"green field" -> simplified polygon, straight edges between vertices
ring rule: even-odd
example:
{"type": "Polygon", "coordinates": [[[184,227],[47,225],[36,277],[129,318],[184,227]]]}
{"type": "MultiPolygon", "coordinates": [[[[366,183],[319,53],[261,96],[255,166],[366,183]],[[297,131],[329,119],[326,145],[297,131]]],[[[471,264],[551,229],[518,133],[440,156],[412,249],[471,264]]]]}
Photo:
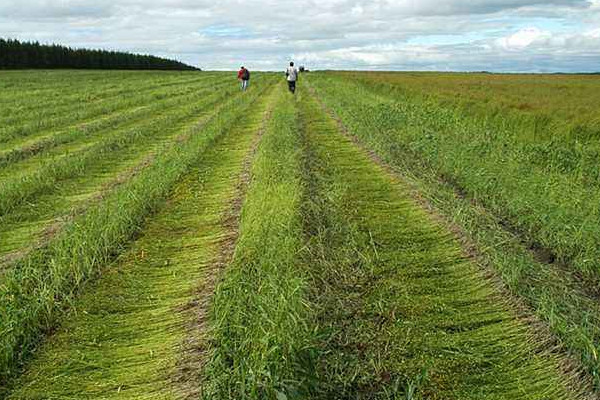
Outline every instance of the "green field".
{"type": "Polygon", "coordinates": [[[437,399],[441,400],[508,399],[549,400],[594,399],[600,397],[600,168],[600,76],[334,72],[303,73],[295,96],[288,93],[282,75],[256,72],[247,93],[239,90],[234,74],[221,72],[0,71],[0,399],[437,399]]]}

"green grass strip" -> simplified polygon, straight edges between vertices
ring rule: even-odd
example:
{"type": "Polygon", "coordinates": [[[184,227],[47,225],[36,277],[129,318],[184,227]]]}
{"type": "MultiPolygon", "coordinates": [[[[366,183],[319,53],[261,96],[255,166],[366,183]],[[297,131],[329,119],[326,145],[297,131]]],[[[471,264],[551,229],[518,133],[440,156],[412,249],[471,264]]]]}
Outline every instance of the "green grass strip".
{"type": "Polygon", "coordinates": [[[353,143],[339,132],[336,122],[325,114],[314,98],[300,94],[299,102],[307,149],[305,163],[308,186],[306,208],[306,230],[310,239],[306,264],[311,266],[313,280],[310,299],[316,313],[320,343],[318,370],[321,385],[316,398],[361,399],[499,399],[576,399],[584,397],[576,390],[569,389],[576,381],[561,371],[563,359],[549,351],[545,340],[530,329],[525,321],[518,319],[511,305],[478,266],[466,259],[459,244],[449,231],[431,218],[410,198],[410,190],[377,165],[353,143]]]}
{"type": "MultiPolygon", "coordinates": [[[[315,79],[311,76],[311,83],[325,103],[332,107],[352,133],[366,146],[373,150],[386,162],[415,185],[416,189],[452,223],[461,227],[462,232],[475,247],[482,264],[498,273],[512,294],[523,299],[538,317],[546,323],[567,351],[580,361],[593,380],[597,390],[600,386],[600,306],[594,285],[587,284],[575,271],[578,267],[545,262],[530,249],[530,241],[506,227],[506,221],[496,211],[480,204],[474,204],[470,196],[459,195],[453,182],[440,179],[440,170],[422,158],[417,151],[422,147],[401,139],[396,132],[406,130],[419,129],[419,124],[411,120],[412,113],[403,114],[400,107],[394,111],[394,118],[388,117],[389,106],[380,104],[377,112],[369,113],[363,105],[357,105],[351,90],[342,89],[342,84],[323,81],[321,77],[315,79]],[[404,116],[406,121],[398,122],[404,116]]],[[[560,195],[577,198],[577,192],[563,188],[560,195]]],[[[414,136],[426,140],[433,132],[414,136]]],[[[546,196],[539,196],[534,202],[546,202],[546,196]]],[[[374,96],[362,89],[362,98],[374,96]]],[[[444,152],[440,160],[445,160],[451,154],[444,152]]],[[[472,179],[481,179],[472,169],[472,179]]],[[[514,201],[522,201],[521,196],[517,194],[514,201]]],[[[504,196],[502,190],[496,190],[499,196],[504,196]]],[[[596,225],[589,224],[588,228],[597,229],[596,225]]],[[[552,213],[548,213],[544,218],[550,218],[552,213]]],[[[561,213],[560,206],[554,210],[561,213]]],[[[343,85],[353,85],[348,81],[343,85]]],[[[574,178],[570,183],[576,185],[574,178]]],[[[595,252],[599,248],[594,244],[595,252]]],[[[423,111],[415,112],[417,116],[423,111]]],[[[573,242],[573,237],[567,240],[573,242]]]]}
{"type": "Polygon", "coordinates": [[[234,199],[245,159],[259,130],[266,99],[256,101],[246,112],[250,116],[239,120],[222,139],[216,140],[196,162],[197,166],[178,183],[165,207],[146,224],[142,234],[115,263],[111,264],[97,281],[86,288],[85,293],[73,304],[74,312],[51,339],[40,349],[24,375],[15,382],[15,389],[8,399],[120,399],[124,398],[147,399],[173,399],[186,397],[198,389],[197,382],[179,382],[181,364],[188,331],[197,329],[198,303],[205,303],[212,292],[205,286],[217,269],[220,247],[229,236],[224,221],[234,199]]]}
{"type": "MultiPolygon", "coordinates": [[[[73,142],[83,138],[87,139],[101,134],[108,129],[114,129],[122,124],[148,117],[164,108],[181,100],[202,93],[210,93],[223,88],[227,83],[222,81],[218,84],[202,82],[202,86],[197,84],[189,86],[171,88],[169,92],[165,92],[166,96],[155,93],[143,96],[134,96],[126,101],[114,103],[122,103],[117,107],[102,111],[91,119],[79,122],[75,125],[48,132],[43,130],[38,134],[21,137],[5,145],[0,153],[0,168],[4,168],[8,165],[46,151],[51,148],[58,152],[60,145],[73,142]]],[[[76,109],[78,106],[71,104],[72,109],[76,109]]]]}
{"type": "Polygon", "coordinates": [[[115,155],[119,152],[125,151],[134,144],[143,141],[151,141],[170,132],[181,124],[191,120],[198,120],[197,115],[214,105],[214,101],[222,99],[229,93],[234,93],[234,90],[207,96],[200,101],[183,104],[176,104],[169,108],[165,108],[148,120],[124,131],[115,131],[90,146],[85,146],[80,150],[75,150],[72,154],[66,153],[55,161],[37,166],[33,159],[30,163],[33,169],[20,172],[11,179],[6,180],[0,183],[0,216],[7,214],[20,204],[42,192],[52,190],[57,182],[78,175],[84,175],[88,167],[98,162],[108,155],[115,155]]]}
{"type": "MultiPolygon", "coordinates": [[[[176,141],[196,132],[215,115],[224,103],[224,96],[233,92],[225,92],[204,98],[193,106],[200,112],[193,114],[192,118],[166,126],[161,126],[158,119],[147,122],[157,133],[117,150],[110,151],[75,175],[56,182],[47,190],[13,208],[9,214],[0,217],[0,264],[10,264],[10,260],[22,257],[23,253],[41,245],[48,237],[53,235],[75,215],[82,212],[95,201],[99,201],[104,196],[128,179],[132,175],[151,164],[157,154],[164,151],[176,141]]],[[[179,109],[173,109],[170,113],[178,113],[179,109]]]]}
{"type": "Polygon", "coordinates": [[[64,85],[69,89],[59,89],[51,99],[49,103],[38,100],[33,102],[30,96],[27,107],[5,107],[11,111],[11,117],[1,121],[0,138],[0,143],[17,141],[49,132],[54,129],[78,123],[83,123],[98,116],[120,110],[140,98],[150,98],[156,100],[160,100],[173,91],[173,86],[187,87],[208,84],[212,81],[223,81],[222,77],[198,76],[189,76],[184,80],[177,79],[177,75],[172,75],[171,82],[157,84],[154,80],[145,81],[115,81],[109,90],[102,90],[97,86],[90,86],[90,82],[84,82],[80,86],[76,86],[69,82],[64,85]],[[68,90],[76,92],[74,96],[69,96],[68,90]],[[27,109],[32,106],[36,107],[32,110],[27,109]]]}
{"type": "Polygon", "coordinates": [[[0,286],[0,376],[4,378],[16,373],[20,364],[31,353],[43,333],[54,328],[62,310],[69,307],[82,285],[91,278],[97,276],[101,268],[123,250],[124,245],[138,232],[146,217],[162,203],[176,183],[218,137],[231,128],[237,119],[242,116],[261,92],[267,89],[273,79],[264,79],[261,87],[256,86],[250,91],[233,99],[202,130],[158,156],[155,162],[136,177],[120,187],[101,202],[76,219],[68,226],[45,248],[33,253],[8,272],[0,286]]]}
{"type": "Polygon", "coordinates": [[[520,119],[504,113],[480,116],[467,114],[457,105],[443,104],[398,91],[389,93],[330,74],[315,74],[308,77],[325,101],[340,116],[351,131],[372,148],[394,164],[434,169],[440,178],[452,183],[458,191],[482,205],[495,215],[532,247],[545,249],[551,262],[562,265],[579,275],[585,286],[597,287],[600,283],[600,207],[600,170],[597,166],[600,150],[597,139],[576,141],[537,127],[535,117],[520,119]],[[542,133],[552,137],[539,137],[542,133]]]}
{"type": "Polygon", "coordinates": [[[212,314],[211,355],[203,375],[203,397],[211,399],[276,399],[305,397],[311,381],[312,337],[307,321],[309,310],[304,300],[307,289],[307,278],[304,270],[298,262],[298,253],[303,247],[301,210],[302,187],[300,166],[301,150],[296,121],[294,98],[280,85],[276,106],[266,128],[252,171],[252,180],[242,211],[239,239],[233,260],[216,289],[212,314]]]}

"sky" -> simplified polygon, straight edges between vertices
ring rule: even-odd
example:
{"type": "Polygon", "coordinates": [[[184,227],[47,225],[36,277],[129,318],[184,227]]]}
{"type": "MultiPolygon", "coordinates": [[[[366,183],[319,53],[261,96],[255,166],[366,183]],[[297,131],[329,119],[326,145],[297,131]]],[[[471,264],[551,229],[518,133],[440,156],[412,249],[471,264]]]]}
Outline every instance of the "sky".
{"type": "Polygon", "coordinates": [[[290,60],[311,69],[462,71],[524,72],[600,72],[600,0],[312,0],[296,1],[248,0],[0,0],[0,37],[62,44],[74,47],[98,48],[151,54],[176,59],[204,69],[233,70],[244,64],[251,70],[282,70],[290,60]]]}

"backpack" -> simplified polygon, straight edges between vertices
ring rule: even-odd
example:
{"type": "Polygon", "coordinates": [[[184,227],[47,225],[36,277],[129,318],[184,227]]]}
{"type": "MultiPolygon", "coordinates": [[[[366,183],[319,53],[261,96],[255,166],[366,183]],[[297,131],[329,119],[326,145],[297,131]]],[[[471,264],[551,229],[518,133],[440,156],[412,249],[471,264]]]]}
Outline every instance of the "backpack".
{"type": "Polygon", "coordinates": [[[242,74],[242,79],[245,80],[249,80],[250,78],[250,72],[246,69],[245,68],[242,74]]]}

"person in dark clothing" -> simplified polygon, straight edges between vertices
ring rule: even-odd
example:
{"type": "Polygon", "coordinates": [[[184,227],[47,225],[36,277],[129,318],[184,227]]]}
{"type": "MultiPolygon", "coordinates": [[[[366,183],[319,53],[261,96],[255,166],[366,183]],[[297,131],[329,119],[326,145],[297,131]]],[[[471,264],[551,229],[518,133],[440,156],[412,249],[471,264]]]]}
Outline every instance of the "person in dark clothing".
{"type": "Polygon", "coordinates": [[[250,74],[249,70],[242,66],[240,70],[238,72],[238,78],[241,82],[241,90],[245,92],[247,88],[249,83],[250,78],[250,74]]]}

